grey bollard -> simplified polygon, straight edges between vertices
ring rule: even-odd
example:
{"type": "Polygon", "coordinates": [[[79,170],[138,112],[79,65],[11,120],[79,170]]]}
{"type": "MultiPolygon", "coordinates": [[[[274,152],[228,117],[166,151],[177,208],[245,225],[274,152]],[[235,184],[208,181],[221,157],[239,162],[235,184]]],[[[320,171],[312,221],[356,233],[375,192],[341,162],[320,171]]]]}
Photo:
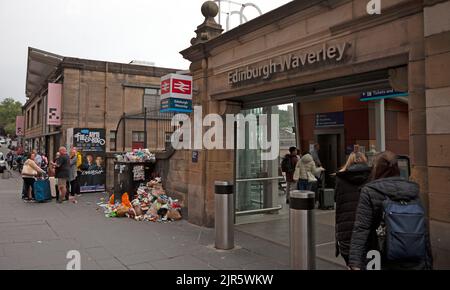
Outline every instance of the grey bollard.
{"type": "Polygon", "coordinates": [[[233,184],[225,181],[216,181],[215,184],[215,248],[222,250],[230,250],[234,248],[234,202],[233,193],[234,189],[233,184]]]}
{"type": "Polygon", "coordinates": [[[315,216],[314,212],[315,204],[315,193],[308,191],[292,191],[290,195],[290,260],[291,268],[295,270],[315,270],[316,268],[315,228],[315,216]]]}

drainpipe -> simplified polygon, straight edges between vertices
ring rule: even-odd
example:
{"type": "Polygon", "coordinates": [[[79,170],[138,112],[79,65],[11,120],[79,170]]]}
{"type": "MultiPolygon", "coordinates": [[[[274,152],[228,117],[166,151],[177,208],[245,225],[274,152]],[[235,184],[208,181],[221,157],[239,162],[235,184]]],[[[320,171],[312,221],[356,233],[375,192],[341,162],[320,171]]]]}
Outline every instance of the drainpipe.
{"type": "Polygon", "coordinates": [[[106,122],[107,110],[107,106],[108,88],[108,62],[106,62],[105,75],[105,88],[104,105],[104,128],[106,131],[106,122]]]}

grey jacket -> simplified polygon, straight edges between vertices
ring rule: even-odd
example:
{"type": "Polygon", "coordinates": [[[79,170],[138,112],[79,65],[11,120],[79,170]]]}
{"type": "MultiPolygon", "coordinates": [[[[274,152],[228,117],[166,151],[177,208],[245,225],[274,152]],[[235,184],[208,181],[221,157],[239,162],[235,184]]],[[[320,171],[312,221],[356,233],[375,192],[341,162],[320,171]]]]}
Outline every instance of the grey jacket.
{"type": "Polygon", "coordinates": [[[76,179],[77,175],[77,157],[76,155],[71,158],[70,159],[70,163],[69,180],[70,182],[76,179]]]}

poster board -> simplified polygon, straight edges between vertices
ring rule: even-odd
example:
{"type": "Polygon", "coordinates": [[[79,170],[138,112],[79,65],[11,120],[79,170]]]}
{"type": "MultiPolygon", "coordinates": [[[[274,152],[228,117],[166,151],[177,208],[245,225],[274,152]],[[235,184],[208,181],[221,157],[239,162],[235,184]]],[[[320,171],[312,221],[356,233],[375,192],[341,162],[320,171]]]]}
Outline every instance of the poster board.
{"type": "Polygon", "coordinates": [[[106,129],[80,128],[73,128],[73,146],[77,148],[80,153],[81,151],[82,157],[81,175],[79,178],[81,193],[105,191],[106,185],[106,129]]]}

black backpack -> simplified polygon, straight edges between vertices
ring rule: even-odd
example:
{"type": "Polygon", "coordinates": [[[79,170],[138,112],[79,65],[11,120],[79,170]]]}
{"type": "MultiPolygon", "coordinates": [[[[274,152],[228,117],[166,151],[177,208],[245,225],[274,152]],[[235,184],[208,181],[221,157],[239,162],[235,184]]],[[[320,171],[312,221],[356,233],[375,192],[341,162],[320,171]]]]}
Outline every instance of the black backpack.
{"type": "Polygon", "coordinates": [[[292,165],[291,158],[290,156],[287,156],[283,158],[281,165],[282,172],[291,173],[295,170],[292,165]]]}

